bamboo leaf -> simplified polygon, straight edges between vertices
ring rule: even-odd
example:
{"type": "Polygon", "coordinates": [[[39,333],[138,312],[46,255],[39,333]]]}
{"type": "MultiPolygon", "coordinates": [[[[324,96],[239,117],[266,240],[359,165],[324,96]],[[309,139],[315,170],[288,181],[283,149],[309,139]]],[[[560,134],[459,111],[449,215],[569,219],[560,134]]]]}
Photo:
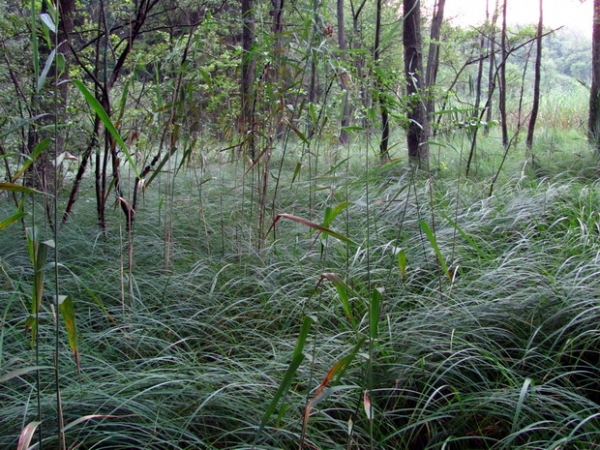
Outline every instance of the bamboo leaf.
{"type": "Polygon", "coordinates": [[[358,246],[358,244],[346,237],[328,228],[323,226],[299,217],[289,214],[285,213],[281,213],[276,216],[272,224],[267,233],[267,234],[273,229],[276,224],[281,218],[285,218],[307,226],[319,231],[330,234],[332,236],[346,243],[358,246]]]}
{"type": "Polygon", "coordinates": [[[291,361],[276,393],[264,414],[261,421],[259,429],[257,433],[257,439],[274,412],[279,402],[288,390],[291,384],[297,370],[304,358],[303,351],[310,328],[313,321],[308,315],[304,319],[291,361]]]}
{"type": "Polygon", "coordinates": [[[332,209],[328,207],[328,213],[326,216],[326,218],[323,223],[323,226],[328,227],[329,227],[333,220],[351,204],[350,202],[343,202],[332,209]]]}
{"type": "Polygon", "coordinates": [[[57,29],[53,19],[52,18],[49,13],[43,13],[39,15],[41,19],[43,23],[43,24],[47,26],[49,30],[56,34],[57,30],[57,29]]]}
{"type": "Polygon", "coordinates": [[[0,231],[16,222],[22,218],[26,216],[26,215],[27,214],[22,211],[17,211],[16,213],[0,222],[0,231]]]}
{"type": "Polygon", "coordinates": [[[77,87],[84,97],[86,101],[103,123],[105,127],[122,150],[133,171],[137,178],[139,178],[139,173],[135,164],[125,143],[105,110],[100,103],[81,81],[77,80],[72,80],[73,84],[77,87]]]}
{"type": "Polygon", "coordinates": [[[36,331],[38,324],[38,314],[42,299],[44,276],[44,267],[47,259],[48,249],[54,246],[53,241],[47,241],[39,243],[37,240],[35,227],[26,229],[27,242],[30,259],[34,269],[30,315],[26,321],[25,326],[26,330],[31,328],[32,344],[35,344],[36,331]]]}
{"type": "Polygon", "coordinates": [[[13,175],[12,182],[16,182],[22,175],[37,159],[49,146],[51,142],[50,138],[45,138],[39,142],[29,156],[21,168],[13,175]]]}
{"type": "Polygon", "coordinates": [[[29,194],[44,194],[44,193],[28,187],[21,185],[13,183],[0,183],[0,191],[2,190],[6,191],[26,193],[29,194]]]}
{"type": "Polygon", "coordinates": [[[298,177],[300,173],[302,167],[302,163],[300,162],[298,162],[295,167],[293,174],[291,183],[293,184],[294,182],[298,177]]]}
{"type": "Polygon", "coordinates": [[[58,300],[59,310],[63,319],[68,338],[69,345],[73,353],[75,360],[78,373],[80,373],[80,367],[77,338],[77,331],[75,319],[74,303],[70,296],[59,296],[58,300]]]}
{"type": "Polygon", "coordinates": [[[45,83],[47,76],[54,62],[55,57],[56,53],[56,49],[53,49],[47,59],[45,63],[42,71],[37,81],[36,89],[39,93],[45,83]]]}
{"type": "Polygon", "coordinates": [[[21,128],[30,124],[34,122],[40,118],[45,116],[48,114],[40,114],[28,119],[26,119],[22,121],[7,131],[0,133],[0,139],[2,139],[7,136],[11,134],[21,128]]]}
{"type": "Polygon", "coordinates": [[[378,334],[378,328],[380,313],[383,289],[381,288],[375,288],[372,292],[369,308],[370,328],[369,327],[370,337],[372,340],[376,339],[378,334]]]}
{"type": "Polygon", "coordinates": [[[446,217],[446,219],[450,224],[451,226],[455,228],[460,235],[466,240],[477,253],[481,258],[486,258],[487,253],[482,250],[477,244],[473,238],[472,238],[453,221],[450,218],[446,217]]]}
{"type": "Polygon", "coordinates": [[[286,123],[294,132],[303,143],[308,146],[310,145],[308,140],[304,134],[291,122],[289,120],[285,120],[286,123]]]}
{"type": "Polygon", "coordinates": [[[398,268],[401,274],[403,282],[406,278],[407,268],[407,259],[405,251],[402,248],[397,254],[398,268]]]}
{"type": "Polygon", "coordinates": [[[335,287],[337,291],[341,301],[343,310],[347,317],[350,321],[354,329],[356,330],[356,322],[353,315],[351,306],[349,300],[349,294],[353,296],[358,296],[337,274],[333,273],[324,273],[321,275],[321,279],[325,279],[332,283],[335,287]]]}

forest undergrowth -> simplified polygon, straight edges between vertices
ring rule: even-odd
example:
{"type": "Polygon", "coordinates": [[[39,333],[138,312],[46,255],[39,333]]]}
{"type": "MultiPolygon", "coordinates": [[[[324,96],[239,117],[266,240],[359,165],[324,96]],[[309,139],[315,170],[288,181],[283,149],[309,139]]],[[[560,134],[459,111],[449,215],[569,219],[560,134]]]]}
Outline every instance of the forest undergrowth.
{"type": "MultiPolygon", "coordinates": [[[[594,179],[523,171],[500,180],[489,197],[490,177],[484,172],[478,177],[456,179],[452,166],[431,176],[412,173],[401,162],[384,165],[338,154],[338,160],[323,160],[308,173],[297,173],[293,165],[267,171],[269,188],[263,198],[262,180],[241,164],[203,163],[144,195],[131,235],[124,230],[119,207],[112,209],[106,234],[96,228],[91,186],[84,189],[72,217],[59,233],[60,290],[74,300],[77,323],[80,374],[62,331],[60,353],[55,355],[53,335],[56,313],[49,298],[53,281],[48,278],[39,321],[39,359],[37,367],[26,324],[34,275],[22,229],[16,224],[0,233],[0,318],[0,448],[15,448],[25,427],[42,412],[40,448],[56,448],[58,417],[53,371],[48,369],[57,359],[60,369],[60,402],[67,448],[80,449],[589,449],[600,448],[600,333],[600,185],[594,179]]],[[[39,226],[41,238],[51,232],[39,226]]]]}

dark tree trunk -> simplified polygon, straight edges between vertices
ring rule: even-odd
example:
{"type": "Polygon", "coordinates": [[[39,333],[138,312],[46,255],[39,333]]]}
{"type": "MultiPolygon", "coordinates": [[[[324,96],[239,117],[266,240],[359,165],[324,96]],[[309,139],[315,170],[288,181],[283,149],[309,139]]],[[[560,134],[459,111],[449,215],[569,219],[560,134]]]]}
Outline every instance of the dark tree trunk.
{"type": "MultiPolygon", "coordinates": [[[[343,95],[342,104],[342,108],[341,127],[339,139],[341,144],[348,144],[349,140],[349,135],[346,127],[350,126],[350,118],[351,106],[349,97],[350,87],[348,79],[348,74],[341,70],[339,76],[343,95]]],[[[337,0],[337,4],[338,44],[342,61],[346,60],[347,45],[344,18],[344,0],[337,0]]]]}
{"type": "MultiPolygon", "coordinates": [[[[380,158],[383,162],[389,157],[388,152],[389,137],[390,131],[389,114],[388,107],[384,90],[383,80],[381,78],[380,71],[376,71],[375,77],[376,89],[376,94],[380,107],[382,134],[380,142],[380,158]]],[[[376,68],[380,63],[380,48],[381,24],[382,0],[377,0],[375,37],[374,54],[373,58],[376,68]]]]}
{"type": "MultiPolygon", "coordinates": [[[[353,27],[351,47],[356,50],[353,54],[354,65],[356,70],[357,81],[360,87],[359,95],[365,112],[370,109],[372,105],[372,101],[371,90],[368,85],[367,77],[365,75],[365,59],[363,50],[364,46],[362,31],[359,21],[360,15],[363,10],[367,0],[362,0],[358,6],[355,6],[354,2],[350,0],[353,27]]],[[[371,128],[371,124],[365,113],[362,120],[362,124],[365,130],[370,133],[371,128]]]]}
{"type": "MultiPolygon", "coordinates": [[[[115,49],[111,47],[109,37],[111,28],[106,21],[109,16],[104,0],[100,0],[96,19],[97,23],[97,36],[95,40],[93,69],[88,69],[88,60],[82,60],[69,44],[71,62],[76,62],[80,67],[94,83],[94,96],[110,117],[111,113],[110,91],[121,75],[128,57],[131,53],[134,43],[139,36],[153,8],[158,4],[159,0],[138,0],[135,4],[133,15],[129,21],[131,27],[125,27],[127,34],[123,48],[116,56],[114,66],[109,74],[109,56],[115,56],[115,49]]],[[[82,154],[82,158],[69,196],[69,200],[62,218],[63,223],[67,221],[77,197],[77,193],[94,149],[96,149],[102,135],[104,139],[104,153],[97,152],[95,158],[95,179],[96,203],[99,228],[106,230],[106,207],[110,190],[114,188],[122,209],[126,217],[128,228],[132,224],[135,212],[124,199],[121,188],[119,171],[120,159],[117,154],[116,143],[112,136],[106,130],[102,131],[100,118],[96,115],[92,134],[89,144],[82,154]]]]}
{"type": "Polygon", "coordinates": [[[506,105],[506,61],[508,49],[507,34],[507,0],[503,0],[502,17],[501,42],[502,66],[500,66],[499,89],[499,106],[502,135],[502,143],[504,148],[507,148],[509,142],[506,105]]]}
{"type": "MultiPolygon", "coordinates": [[[[312,10],[313,16],[312,21],[312,36],[310,52],[310,68],[308,92],[308,104],[316,104],[318,94],[317,89],[317,77],[318,55],[317,49],[318,45],[318,41],[320,38],[320,31],[318,28],[319,17],[318,16],[318,4],[319,0],[312,0],[312,10]]],[[[308,124],[308,136],[311,137],[317,132],[318,124],[311,121],[308,124]]]]}
{"type": "Polygon", "coordinates": [[[282,138],[285,130],[283,117],[285,113],[285,104],[286,106],[285,93],[286,89],[285,82],[285,59],[284,55],[285,51],[283,44],[283,22],[284,0],[271,0],[272,7],[270,14],[272,17],[272,29],[274,44],[273,61],[273,65],[270,69],[270,75],[268,81],[273,84],[273,89],[277,94],[279,101],[278,109],[276,114],[277,118],[276,121],[275,134],[278,139],[282,138]]]}
{"type": "Polygon", "coordinates": [[[592,80],[590,92],[588,132],[588,137],[590,145],[598,152],[600,152],[600,0],[594,0],[593,7],[594,7],[593,20],[592,49],[592,80]]]}
{"type": "Polygon", "coordinates": [[[253,94],[255,70],[255,59],[253,49],[255,36],[254,35],[254,19],[252,5],[252,0],[241,0],[241,13],[243,25],[242,36],[242,47],[243,51],[241,69],[241,130],[251,159],[255,160],[254,117],[253,111],[254,107],[253,94]]]}
{"type": "Polygon", "coordinates": [[[429,160],[429,150],[428,146],[429,128],[423,98],[423,88],[422,49],[420,22],[420,0],[403,0],[404,10],[403,35],[404,53],[404,60],[408,106],[407,117],[408,121],[407,138],[408,154],[410,162],[417,167],[427,169],[429,160]]]}
{"type": "Polygon", "coordinates": [[[444,16],[445,0],[437,0],[434,9],[430,35],[429,51],[427,61],[425,84],[428,90],[426,106],[427,112],[427,116],[429,124],[433,123],[435,110],[435,94],[431,88],[435,86],[436,82],[439,65],[439,54],[441,30],[444,16]]]}
{"type": "Polygon", "coordinates": [[[533,165],[533,161],[532,148],[533,144],[534,132],[538,114],[540,98],[541,72],[542,54],[543,19],[543,0],[539,0],[539,18],[537,30],[536,49],[536,57],[534,71],[534,82],[533,103],[528,128],[526,139],[526,148],[528,159],[530,157],[533,165]]]}

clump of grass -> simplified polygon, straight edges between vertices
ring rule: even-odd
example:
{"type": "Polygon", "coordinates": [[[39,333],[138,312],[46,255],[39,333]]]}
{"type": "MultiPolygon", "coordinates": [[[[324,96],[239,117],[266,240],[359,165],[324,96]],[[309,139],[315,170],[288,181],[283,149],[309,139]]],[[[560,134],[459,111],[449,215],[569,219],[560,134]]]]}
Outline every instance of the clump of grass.
{"type": "MultiPolygon", "coordinates": [[[[70,269],[61,271],[61,289],[75,299],[82,373],[78,375],[66,343],[59,356],[66,438],[70,447],[170,449],[213,448],[345,448],[476,449],[592,448],[600,440],[598,366],[600,359],[597,328],[599,318],[598,187],[584,180],[508,178],[487,198],[488,181],[482,178],[457,181],[449,176],[421,177],[394,165],[368,171],[354,163],[343,170],[324,166],[314,178],[283,176],[269,214],[287,213],[327,226],[358,244],[317,233],[302,222],[279,223],[269,235],[260,234],[252,193],[235,180],[241,169],[203,165],[202,176],[215,177],[194,191],[195,174],[177,179],[172,214],[172,267],[164,271],[161,200],[148,192],[140,208],[131,241],[119,235],[117,210],[108,236],[92,233],[84,218],[93,215],[92,206],[81,202],[74,222],[61,229],[60,262],[70,269]],[[298,354],[299,335],[308,316],[311,322],[298,354]],[[344,204],[344,209],[328,223],[326,212],[344,204]],[[132,249],[134,265],[127,267],[127,250],[132,249]]],[[[51,420],[56,415],[50,372],[41,371],[41,392],[33,381],[33,356],[23,324],[27,316],[26,297],[33,279],[18,228],[0,234],[2,254],[2,291],[1,376],[23,370],[0,384],[4,415],[0,415],[0,447],[14,447],[24,426],[35,417],[30,400],[40,394],[44,423],[44,446],[55,445],[51,420]]],[[[52,366],[51,334],[53,311],[44,301],[40,320],[42,364],[52,366]]]]}

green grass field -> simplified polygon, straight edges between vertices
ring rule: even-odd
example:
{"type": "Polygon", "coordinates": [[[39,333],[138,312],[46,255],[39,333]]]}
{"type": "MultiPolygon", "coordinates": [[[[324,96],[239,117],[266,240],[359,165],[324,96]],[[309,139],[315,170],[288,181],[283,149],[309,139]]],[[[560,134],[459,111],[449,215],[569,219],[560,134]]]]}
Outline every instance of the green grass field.
{"type": "MultiPolygon", "coordinates": [[[[0,231],[0,448],[15,448],[24,429],[41,414],[42,448],[57,448],[60,404],[68,449],[600,449],[600,186],[595,180],[598,166],[579,135],[566,144],[561,134],[542,132],[536,151],[539,163],[535,171],[512,154],[489,197],[490,184],[503,151],[493,138],[481,145],[474,176],[465,179],[461,169],[468,146],[460,139],[432,152],[433,176],[410,173],[403,160],[380,166],[374,153],[367,145],[325,152],[322,157],[274,154],[269,170],[209,159],[172,179],[168,173],[143,196],[132,236],[125,232],[120,208],[111,208],[107,235],[97,230],[92,185],[84,187],[71,221],[61,229],[57,243],[60,266],[56,280],[48,266],[41,309],[37,350],[24,326],[29,315],[34,272],[19,223],[0,231]],[[58,279],[60,292],[74,299],[81,370],[79,375],[64,326],[59,326],[59,355],[55,355],[56,313],[51,299],[58,279]],[[59,367],[60,403],[56,399],[54,359],[59,367]]],[[[28,224],[44,216],[39,206],[34,206],[28,224]]],[[[52,238],[50,230],[39,224],[40,241],[52,238]]],[[[5,197],[2,218],[10,213],[10,202],[5,197]]]]}

